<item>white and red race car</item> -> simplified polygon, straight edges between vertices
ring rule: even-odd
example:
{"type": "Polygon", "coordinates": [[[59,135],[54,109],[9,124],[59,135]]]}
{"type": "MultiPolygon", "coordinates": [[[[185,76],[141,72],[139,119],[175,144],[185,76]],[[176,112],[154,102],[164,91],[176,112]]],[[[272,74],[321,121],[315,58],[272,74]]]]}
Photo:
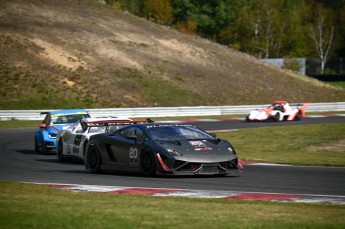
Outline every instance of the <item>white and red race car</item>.
{"type": "Polygon", "coordinates": [[[274,101],[271,105],[264,109],[251,111],[246,117],[246,121],[276,121],[274,122],[283,121],[298,121],[305,117],[305,108],[309,105],[306,103],[290,104],[285,101],[274,101]]]}

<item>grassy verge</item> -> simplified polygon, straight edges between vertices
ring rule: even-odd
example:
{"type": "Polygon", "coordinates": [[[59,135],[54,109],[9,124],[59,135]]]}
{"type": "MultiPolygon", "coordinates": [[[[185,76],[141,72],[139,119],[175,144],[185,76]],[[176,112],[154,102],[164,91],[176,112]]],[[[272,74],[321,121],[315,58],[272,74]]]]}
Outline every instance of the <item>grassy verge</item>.
{"type": "Polygon", "coordinates": [[[234,146],[241,160],[249,160],[253,161],[275,163],[299,165],[341,166],[345,166],[345,147],[338,142],[345,139],[345,123],[338,123],[336,124],[322,124],[308,125],[292,126],[270,127],[243,129],[233,132],[217,133],[217,137],[228,139],[234,146]],[[317,147],[326,144],[334,147],[317,147]]]}
{"type": "Polygon", "coordinates": [[[79,193],[36,185],[11,182],[0,182],[0,228],[121,228],[202,228],[342,228],[345,224],[345,205],[287,203],[277,203],[262,201],[246,201],[211,199],[199,199],[176,197],[155,197],[136,195],[120,195],[96,193],[79,193]]]}
{"type": "Polygon", "coordinates": [[[332,81],[334,82],[329,82],[330,84],[338,86],[345,88],[345,81],[332,81]]]}
{"type": "Polygon", "coordinates": [[[39,124],[43,121],[23,121],[15,120],[12,120],[8,121],[0,121],[0,128],[28,128],[37,127],[38,129],[39,124]]]}

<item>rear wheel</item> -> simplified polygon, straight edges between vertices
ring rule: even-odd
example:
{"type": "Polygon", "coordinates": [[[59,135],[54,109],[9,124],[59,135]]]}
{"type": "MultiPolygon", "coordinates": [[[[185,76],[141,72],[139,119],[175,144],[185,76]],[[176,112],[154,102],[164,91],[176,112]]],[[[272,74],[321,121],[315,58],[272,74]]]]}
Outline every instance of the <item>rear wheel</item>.
{"type": "Polygon", "coordinates": [[[275,118],[276,123],[277,122],[280,121],[280,113],[276,113],[275,118]]]}
{"type": "Polygon", "coordinates": [[[94,146],[90,146],[87,152],[87,161],[89,170],[93,173],[97,173],[101,171],[101,157],[98,151],[94,146]]]}
{"type": "Polygon", "coordinates": [[[269,122],[274,122],[275,120],[274,116],[269,116],[267,120],[269,122]]]}
{"type": "Polygon", "coordinates": [[[142,152],[141,163],[141,167],[143,175],[148,176],[152,176],[156,175],[156,168],[155,159],[153,153],[149,150],[145,150],[142,152]]]}
{"type": "Polygon", "coordinates": [[[295,118],[294,117],[294,121],[300,121],[302,118],[302,112],[300,111],[299,110],[295,118]]]}

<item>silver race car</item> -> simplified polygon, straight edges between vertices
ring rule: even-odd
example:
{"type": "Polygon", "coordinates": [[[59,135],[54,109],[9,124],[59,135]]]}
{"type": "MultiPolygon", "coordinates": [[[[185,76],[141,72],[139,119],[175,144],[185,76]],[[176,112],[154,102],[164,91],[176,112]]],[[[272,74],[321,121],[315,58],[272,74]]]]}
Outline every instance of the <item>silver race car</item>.
{"type": "Polygon", "coordinates": [[[118,118],[111,117],[107,118],[85,118],[78,121],[68,128],[60,130],[57,135],[57,156],[60,162],[66,158],[71,157],[78,158],[83,160],[86,149],[90,136],[101,133],[107,132],[111,130],[116,130],[127,125],[138,123],[137,121],[133,121],[127,118],[118,118]]]}

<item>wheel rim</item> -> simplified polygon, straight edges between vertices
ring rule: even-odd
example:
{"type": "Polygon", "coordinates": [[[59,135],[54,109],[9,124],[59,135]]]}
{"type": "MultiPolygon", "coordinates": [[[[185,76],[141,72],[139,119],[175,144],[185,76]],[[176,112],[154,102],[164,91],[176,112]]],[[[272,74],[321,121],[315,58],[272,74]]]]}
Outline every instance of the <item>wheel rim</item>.
{"type": "Polygon", "coordinates": [[[153,165],[153,161],[149,153],[146,153],[143,159],[143,169],[144,173],[149,174],[152,170],[153,165]]]}

